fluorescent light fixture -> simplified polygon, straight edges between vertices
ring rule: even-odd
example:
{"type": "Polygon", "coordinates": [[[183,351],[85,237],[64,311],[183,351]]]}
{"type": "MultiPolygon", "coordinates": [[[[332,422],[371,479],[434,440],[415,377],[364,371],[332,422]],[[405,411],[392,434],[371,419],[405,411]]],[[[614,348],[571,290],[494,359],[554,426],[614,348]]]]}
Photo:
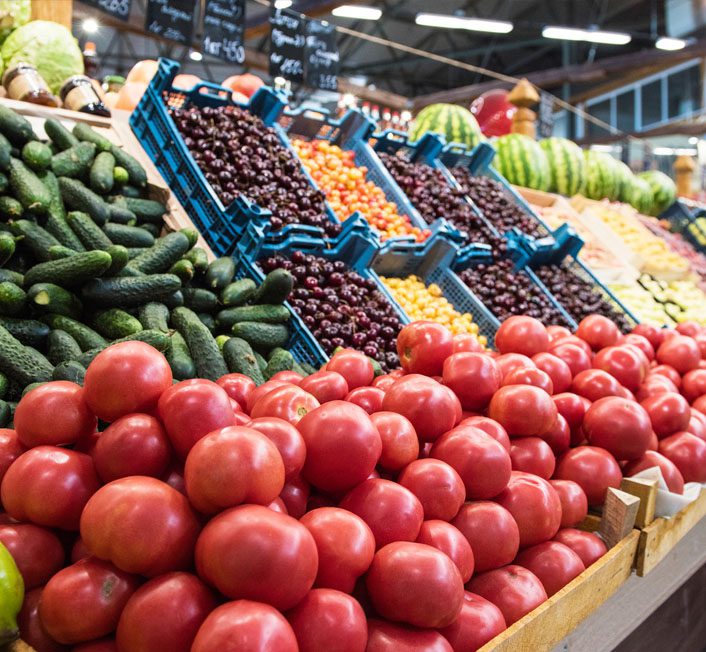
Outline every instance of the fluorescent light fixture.
{"type": "Polygon", "coordinates": [[[440,14],[426,13],[420,13],[416,15],[415,21],[417,25],[450,29],[462,29],[464,30],[504,34],[513,31],[513,24],[509,22],[440,14]]]}
{"type": "Polygon", "coordinates": [[[661,37],[655,42],[655,47],[662,50],[673,51],[680,50],[686,47],[687,43],[685,40],[676,38],[665,37],[661,37]]]}
{"type": "Polygon", "coordinates": [[[332,14],[338,17],[362,20],[370,20],[374,21],[379,20],[382,15],[382,10],[374,7],[358,5],[342,5],[333,9],[332,14]]]}
{"type": "Polygon", "coordinates": [[[674,155],[679,156],[683,155],[688,156],[696,156],[698,152],[696,148],[681,148],[659,147],[655,147],[652,152],[655,156],[670,156],[674,155]]]}
{"type": "Polygon", "coordinates": [[[689,144],[695,145],[698,143],[699,139],[698,137],[694,136],[693,136],[688,139],[689,144]]]}
{"type": "Polygon", "coordinates": [[[611,153],[615,150],[615,146],[611,145],[595,144],[590,146],[591,150],[599,152],[611,153]]]}
{"type": "Polygon", "coordinates": [[[685,156],[695,156],[698,154],[698,150],[694,148],[674,148],[674,154],[678,156],[684,155],[685,156]]]}
{"type": "Polygon", "coordinates": [[[625,33],[586,29],[555,26],[548,26],[543,28],[542,35],[545,38],[562,40],[581,41],[603,44],[620,45],[624,45],[630,43],[631,39],[630,35],[625,33]]]}
{"type": "Polygon", "coordinates": [[[293,0],[275,0],[274,5],[275,9],[285,9],[291,7],[293,3],[293,0]]]}
{"type": "Polygon", "coordinates": [[[94,18],[86,18],[82,23],[82,29],[85,33],[92,34],[97,33],[100,27],[98,21],[94,18]]]}
{"type": "Polygon", "coordinates": [[[196,50],[192,50],[189,54],[189,58],[193,61],[200,62],[203,58],[203,56],[201,52],[196,50]]]}

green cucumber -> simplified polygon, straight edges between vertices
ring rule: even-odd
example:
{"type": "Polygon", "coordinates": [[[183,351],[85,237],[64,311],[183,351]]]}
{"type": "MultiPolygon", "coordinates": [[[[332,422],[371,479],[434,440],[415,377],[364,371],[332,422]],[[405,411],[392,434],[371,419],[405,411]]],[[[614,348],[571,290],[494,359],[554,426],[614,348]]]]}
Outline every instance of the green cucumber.
{"type": "Polygon", "coordinates": [[[264,383],[265,379],[253,349],[247,341],[236,337],[232,337],[223,344],[223,356],[229,369],[230,373],[240,373],[249,377],[258,385],[264,383]]]}
{"type": "Polygon", "coordinates": [[[0,268],[0,282],[9,281],[14,283],[19,286],[24,286],[24,278],[23,274],[17,272],[9,269],[0,268]]]}
{"type": "Polygon", "coordinates": [[[82,183],[76,179],[64,178],[59,178],[59,186],[62,198],[67,206],[73,210],[87,212],[95,222],[100,226],[104,225],[108,220],[110,213],[108,206],[101,197],[88,188],[82,183]]]}
{"type": "Polygon", "coordinates": [[[74,146],[53,156],[51,162],[51,169],[57,177],[64,177],[81,178],[86,176],[89,172],[92,163],[96,155],[96,147],[93,143],[81,142],[74,146]]]}
{"type": "Polygon", "coordinates": [[[80,318],[83,312],[83,307],[80,300],[74,294],[63,288],[57,285],[49,283],[37,283],[29,288],[27,295],[29,300],[40,312],[47,313],[53,313],[62,315],[76,319],[80,318]]]}
{"type": "Polygon", "coordinates": [[[174,378],[178,380],[186,380],[196,377],[196,368],[185,339],[178,331],[174,331],[170,336],[170,348],[164,353],[171,368],[174,378]]]}
{"type": "Polygon", "coordinates": [[[113,170],[114,185],[122,186],[128,183],[129,177],[128,171],[124,167],[120,166],[115,166],[113,170]]]}
{"type": "Polygon", "coordinates": [[[171,317],[173,325],[182,335],[186,341],[196,366],[197,376],[214,381],[229,372],[221,353],[210,331],[199,319],[196,313],[186,307],[180,307],[173,310],[171,317]]]}
{"type": "Polygon", "coordinates": [[[7,316],[14,316],[22,312],[25,307],[26,301],[26,294],[23,289],[13,283],[5,281],[0,283],[0,315],[7,316]]]}
{"type": "Polygon", "coordinates": [[[8,191],[9,185],[9,181],[7,177],[4,173],[0,172],[0,194],[4,194],[8,191]]]}
{"type": "Polygon", "coordinates": [[[0,372],[24,386],[28,385],[34,382],[46,382],[51,380],[53,366],[35,350],[22,344],[19,340],[12,336],[4,327],[0,326],[0,372]]]}
{"type": "Polygon", "coordinates": [[[9,165],[12,151],[12,146],[4,134],[0,133],[0,170],[7,170],[9,165]]]}
{"type": "Polygon", "coordinates": [[[13,222],[10,227],[14,236],[21,237],[23,242],[37,259],[41,261],[50,261],[49,248],[53,246],[60,245],[60,242],[49,232],[34,222],[27,220],[21,219],[13,222]]]}
{"type": "Polygon", "coordinates": [[[123,202],[126,197],[138,198],[143,198],[143,190],[133,185],[126,185],[121,189],[120,193],[123,197],[123,202]]]}
{"type": "MultiPolygon", "coordinates": [[[[37,388],[42,386],[43,385],[47,383],[43,382],[35,382],[28,385],[23,389],[22,393],[22,397],[23,397],[30,392],[37,388]]],[[[53,370],[52,372],[52,380],[53,378],[53,370]]]]}
{"type": "Polygon", "coordinates": [[[211,314],[204,312],[198,312],[197,315],[201,322],[208,328],[211,333],[215,335],[217,325],[216,324],[215,320],[211,314]]]}
{"type": "Polygon", "coordinates": [[[287,299],[293,288],[293,278],[289,271],[282,269],[275,269],[268,274],[259,288],[254,298],[254,302],[260,304],[282,304],[287,299]]]}
{"type": "Polygon", "coordinates": [[[44,215],[49,211],[51,204],[51,195],[45,186],[35,173],[31,170],[20,160],[12,158],[9,167],[9,180],[13,193],[22,205],[25,210],[37,215],[44,215]]]}
{"type": "Polygon", "coordinates": [[[63,245],[77,251],[86,251],[81,242],[71,229],[66,219],[66,213],[57,178],[51,171],[46,171],[40,177],[51,196],[51,202],[49,212],[45,226],[46,230],[50,233],[63,245]]]}
{"type": "Polygon", "coordinates": [[[119,343],[131,341],[141,341],[146,343],[163,353],[167,351],[170,345],[170,339],[168,335],[158,331],[144,330],[134,334],[114,341],[104,346],[97,347],[84,352],[79,356],[78,360],[83,366],[88,367],[95,357],[108,346],[119,343]]]}
{"type": "Polygon", "coordinates": [[[232,282],[235,272],[235,265],[233,259],[229,257],[221,257],[210,263],[205,275],[205,283],[208,288],[215,292],[219,292],[223,290],[232,282]]]}
{"type": "Polygon", "coordinates": [[[193,248],[198,242],[199,234],[197,230],[193,228],[188,227],[186,228],[179,229],[179,232],[185,235],[189,242],[189,249],[193,248]]]}
{"type": "Polygon", "coordinates": [[[4,105],[0,105],[0,131],[9,141],[14,146],[20,148],[27,142],[33,140],[38,140],[30,122],[24,117],[4,105]]]}
{"type": "Polygon", "coordinates": [[[190,249],[183,257],[192,262],[196,271],[199,272],[205,272],[209,264],[207,252],[202,248],[197,246],[190,249]]]}
{"type": "Polygon", "coordinates": [[[231,340],[230,336],[226,335],[219,335],[215,338],[216,340],[217,346],[218,344],[220,350],[222,351],[225,344],[230,338],[231,340]]]}
{"type": "Polygon", "coordinates": [[[138,315],[139,320],[145,329],[153,330],[157,330],[165,333],[169,331],[168,321],[169,317],[169,310],[164,304],[156,302],[149,302],[140,307],[138,315]]]}
{"type": "Polygon", "coordinates": [[[218,324],[223,328],[230,328],[235,324],[241,322],[257,322],[271,324],[280,324],[289,320],[291,314],[287,308],[282,305],[254,305],[250,306],[242,306],[221,310],[217,315],[218,324]]]}
{"type": "Polygon", "coordinates": [[[88,214],[80,211],[72,211],[67,214],[67,219],[69,226],[88,250],[102,250],[107,251],[113,244],[109,237],[105,233],[94,221],[88,214]]]}
{"type": "Polygon", "coordinates": [[[209,313],[215,310],[217,305],[217,296],[209,290],[198,288],[185,288],[182,290],[184,297],[184,305],[196,312],[204,312],[209,313]]]}
{"type": "Polygon", "coordinates": [[[263,374],[267,366],[267,361],[258,351],[254,351],[254,355],[260,369],[263,374]]]}
{"type": "MultiPolygon", "coordinates": [[[[141,247],[127,247],[129,260],[133,260],[145,252],[149,248],[141,247]]],[[[134,270],[137,271],[139,270],[134,270]]]]}
{"type": "Polygon", "coordinates": [[[298,363],[296,359],[295,358],[294,360],[292,370],[300,374],[303,378],[311,374],[299,363],[298,363]]]}
{"type": "Polygon", "coordinates": [[[13,197],[7,196],[2,196],[0,199],[0,218],[5,221],[9,221],[18,219],[23,215],[24,211],[21,203],[13,197]]]}
{"type": "Polygon", "coordinates": [[[116,146],[112,145],[110,150],[114,157],[117,164],[127,171],[130,183],[141,188],[147,185],[147,176],[146,172],[140,163],[131,155],[123,149],[116,146]]]}
{"type": "Polygon", "coordinates": [[[122,197],[123,202],[117,201],[114,197],[114,201],[120,205],[123,205],[134,213],[140,221],[149,222],[159,224],[163,222],[163,217],[167,211],[166,207],[160,202],[154,200],[137,198],[122,197]]]}
{"type": "Polygon", "coordinates": [[[6,375],[0,372],[0,399],[4,399],[7,393],[9,385],[9,381],[6,375]]]}
{"type": "Polygon", "coordinates": [[[4,400],[0,400],[0,428],[4,428],[10,426],[13,420],[14,412],[12,408],[10,403],[4,400]]]}
{"type": "Polygon", "coordinates": [[[232,328],[232,333],[235,337],[243,339],[250,343],[253,348],[262,351],[268,351],[273,348],[285,346],[289,338],[289,332],[286,326],[279,324],[272,324],[248,321],[235,323],[232,328]]]}
{"type": "Polygon", "coordinates": [[[273,351],[269,357],[268,364],[264,372],[265,379],[268,380],[273,377],[276,373],[283,371],[291,371],[294,367],[294,359],[290,352],[282,348],[278,348],[273,351]]]}
{"type": "Polygon", "coordinates": [[[161,300],[164,304],[170,311],[178,307],[182,307],[184,304],[184,299],[182,291],[179,290],[165,297],[161,300]]]}
{"type": "Polygon", "coordinates": [[[106,273],[106,276],[115,276],[121,273],[129,262],[129,254],[127,248],[121,245],[111,245],[107,250],[111,257],[112,263],[106,273]]]}
{"type": "Polygon", "coordinates": [[[77,138],[79,141],[93,143],[99,152],[108,152],[112,149],[113,145],[106,137],[96,131],[89,124],[77,122],[72,131],[73,136],[77,138]]]}
{"type": "Polygon", "coordinates": [[[57,149],[62,151],[70,148],[78,144],[79,140],[67,129],[58,121],[50,117],[49,119],[45,120],[44,127],[45,132],[57,149]]]}
{"type": "Polygon", "coordinates": [[[148,232],[140,227],[130,226],[123,224],[107,222],[103,227],[103,230],[113,243],[122,245],[129,248],[138,247],[152,247],[155,243],[155,238],[148,232]]]}
{"type": "Polygon", "coordinates": [[[52,282],[62,286],[69,286],[78,285],[105,273],[111,265],[112,260],[109,254],[103,251],[78,252],[70,257],[38,264],[27,271],[24,281],[27,288],[37,283],[46,282],[52,282]]]}
{"type": "Polygon", "coordinates": [[[115,204],[108,204],[109,216],[109,220],[114,223],[129,225],[131,226],[137,223],[137,218],[135,214],[125,207],[115,204]]]}
{"type": "Polygon", "coordinates": [[[50,148],[45,144],[38,141],[30,141],[23,146],[21,154],[22,160],[28,167],[36,172],[40,172],[49,168],[52,162],[52,153],[50,148]]]}
{"type": "Polygon", "coordinates": [[[152,274],[165,272],[187,252],[189,248],[189,240],[185,235],[179,232],[175,232],[167,234],[163,237],[158,239],[152,247],[148,249],[141,255],[130,261],[129,267],[145,274],[152,274]]]}
{"type": "Polygon", "coordinates": [[[70,248],[63,245],[55,245],[49,248],[48,254],[50,260],[57,260],[70,257],[78,253],[73,249],[70,248]]]}
{"type": "Polygon", "coordinates": [[[143,327],[139,320],[130,314],[118,308],[113,308],[97,313],[94,319],[94,324],[97,331],[102,335],[108,339],[113,340],[133,335],[143,330],[143,327]]]}
{"type": "Polygon", "coordinates": [[[24,345],[32,347],[41,347],[46,338],[49,333],[50,329],[47,325],[37,320],[8,317],[0,317],[0,324],[24,345]]]}
{"type": "Polygon", "coordinates": [[[153,274],[133,277],[122,277],[94,279],[85,284],[82,291],[83,298],[90,304],[99,307],[103,306],[108,307],[120,306],[125,307],[135,307],[151,300],[160,300],[181,289],[181,282],[178,277],[168,274],[153,274]]]}
{"type": "Polygon", "coordinates": [[[71,335],[79,345],[83,351],[96,347],[108,345],[107,340],[97,332],[83,323],[66,316],[55,314],[48,314],[41,319],[53,329],[59,329],[64,331],[71,335]]]}
{"type": "Polygon", "coordinates": [[[303,370],[305,373],[302,375],[311,375],[318,372],[320,370],[307,363],[302,362],[298,364],[303,370]]]}
{"type": "Polygon", "coordinates": [[[178,261],[170,268],[169,273],[178,276],[184,284],[189,282],[194,277],[195,271],[193,264],[188,260],[183,258],[178,261]]]}
{"type": "Polygon", "coordinates": [[[97,155],[91,167],[89,177],[90,186],[93,191],[99,194],[108,194],[112,189],[114,184],[113,171],[115,161],[111,153],[103,151],[97,155]]]}
{"type": "Polygon", "coordinates": [[[68,381],[82,386],[85,378],[86,370],[80,363],[75,360],[68,360],[60,363],[55,367],[52,376],[52,380],[57,381],[68,381]]]}
{"type": "Polygon", "coordinates": [[[47,337],[47,356],[52,364],[57,365],[63,362],[71,360],[75,360],[80,356],[82,352],[81,348],[75,339],[67,332],[59,329],[55,329],[50,331],[47,337]]]}
{"type": "Polygon", "coordinates": [[[162,223],[157,224],[142,222],[139,226],[143,229],[149,232],[155,239],[161,236],[163,226],[162,223]]]}
{"type": "Polygon", "coordinates": [[[0,232],[0,267],[11,258],[15,251],[16,247],[15,238],[10,233],[4,232],[0,232]]]}

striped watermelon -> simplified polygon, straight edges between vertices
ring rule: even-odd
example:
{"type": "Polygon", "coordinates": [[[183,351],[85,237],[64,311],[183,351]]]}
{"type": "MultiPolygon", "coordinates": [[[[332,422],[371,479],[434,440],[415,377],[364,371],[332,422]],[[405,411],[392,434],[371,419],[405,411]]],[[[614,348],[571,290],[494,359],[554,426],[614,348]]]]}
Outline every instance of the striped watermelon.
{"type": "Polygon", "coordinates": [[[572,141],[564,138],[552,137],[541,141],[540,145],[547,155],[550,173],[550,181],[549,190],[566,196],[574,196],[583,185],[585,174],[585,167],[583,153],[579,146],[572,141]]]}
{"type": "Polygon", "coordinates": [[[659,215],[676,201],[676,186],[673,180],[665,174],[656,170],[650,170],[637,174],[638,177],[645,180],[650,186],[652,190],[652,214],[659,215]]]}
{"type": "Polygon", "coordinates": [[[521,186],[546,191],[549,187],[550,177],[549,164],[545,152],[536,141],[522,134],[508,134],[497,138],[494,142],[496,154],[493,164],[499,173],[507,179],[510,183],[521,186]]]}
{"type": "Polygon", "coordinates": [[[471,149],[484,139],[476,119],[470,111],[462,106],[451,104],[433,104],[422,109],[415,119],[409,134],[410,140],[415,141],[422,137],[427,132],[435,132],[445,137],[447,143],[460,143],[471,149]]]}
{"type": "Polygon", "coordinates": [[[635,208],[639,212],[647,215],[652,212],[653,202],[653,191],[648,181],[637,176],[633,175],[625,191],[625,201],[635,208]]]}
{"type": "Polygon", "coordinates": [[[635,175],[627,164],[622,161],[614,158],[615,173],[618,185],[616,199],[624,203],[632,204],[631,200],[634,196],[633,193],[636,192],[633,185],[633,182],[635,175]]]}
{"type": "Polygon", "coordinates": [[[614,169],[615,159],[608,154],[592,150],[584,150],[585,174],[584,185],[582,189],[582,194],[592,200],[613,199],[617,196],[617,180],[614,169]]]}

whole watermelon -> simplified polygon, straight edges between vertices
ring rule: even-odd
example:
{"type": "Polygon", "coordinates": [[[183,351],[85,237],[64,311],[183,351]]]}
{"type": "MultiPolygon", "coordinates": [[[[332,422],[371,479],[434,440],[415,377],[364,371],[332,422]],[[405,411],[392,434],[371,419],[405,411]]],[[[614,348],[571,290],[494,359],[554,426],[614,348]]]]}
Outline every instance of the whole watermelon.
{"type": "Polygon", "coordinates": [[[585,174],[585,165],[582,149],[572,141],[564,138],[552,137],[542,140],[539,144],[546,153],[550,174],[550,181],[549,190],[566,196],[574,196],[584,184],[585,174]]]}
{"type": "Polygon", "coordinates": [[[440,134],[445,137],[447,143],[460,143],[471,149],[484,140],[477,120],[469,110],[461,106],[452,104],[433,104],[422,109],[415,119],[409,134],[411,140],[415,141],[422,137],[426,132],[432,132],[440,134]]]}
{"type": "Polygon", "coordinates": [[[615,172],[617,180],[617,195],[615,199],[624,203],[632,204],[631,200],[634,192],[633,183],[635,176],[629,166],[622,161],[614,158],[615,172]]]}
{"type": "Polygon", "coordinates": [[[646,180],[634,175],[633,175],[625,192],[626,199],[624,201],[632,206],[639,212],[648,216],[652,211],[653,205],[653,192],[651,186],[646,180]]]}
{"type": "Polygon", "coordinates": [[[659,215],[676,201],[676,186],[674,181],[667,175],[657,170],[650,170],[637,174],[638,178],[645,180],[650,186],[652,190],[652,214],[659,215]]]}
{"type": "Polygon", "coordinates": [[[607,153],[591,150],[584,150],[584,154],[585,172],[584,185],[581,191],[586,197],[593,200],[614,199],[616,195],[617,185],[617,180],[614,168],[615,159],[607,153]]]}
{"type": "Polygon", "coordinates": [[[536,141],[522,134],[509,134],[497,138],[494,142],[496,154],[493,164],[499,173],[507,179],[510,183],[524,187],[545,191],[549,189],[550,179],[549,164],[545,152],[536,141]]]}

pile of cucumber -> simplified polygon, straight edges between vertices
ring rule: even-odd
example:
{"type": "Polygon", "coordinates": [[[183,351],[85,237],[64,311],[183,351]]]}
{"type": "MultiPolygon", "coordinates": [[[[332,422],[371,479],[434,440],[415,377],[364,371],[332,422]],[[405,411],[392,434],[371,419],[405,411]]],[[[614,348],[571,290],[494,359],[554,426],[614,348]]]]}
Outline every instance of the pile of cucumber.
{"type": "Polygon", "coordinates": [[[281,370],[295,370],[305,375],[314,369],[300,367],[285,347],[289,337],[287,323],[291,314],[283,304],[292,288],[292,277],[286,270],[274,270],[259,286],[249,278],[236,279],[234,260],[224,257],[209,263],[205,249],[196,246],[198,235],[192,228],[163,234],[165,205],[145,197],[147,175],[137,160],[87,125],[78,123],[71,132],[56,120],[47,120],[44,127],[50,141],[40,142],[27,119],[0,104],[0,428],[11,421],[15,404],[29,388],[54,379],[82,382],[87,365],[102,350],[115,341],[143,340],[166,354],[176,379],[203,378],[214,380],[229,372],[245,373],[259,384],[281,370]]]}

